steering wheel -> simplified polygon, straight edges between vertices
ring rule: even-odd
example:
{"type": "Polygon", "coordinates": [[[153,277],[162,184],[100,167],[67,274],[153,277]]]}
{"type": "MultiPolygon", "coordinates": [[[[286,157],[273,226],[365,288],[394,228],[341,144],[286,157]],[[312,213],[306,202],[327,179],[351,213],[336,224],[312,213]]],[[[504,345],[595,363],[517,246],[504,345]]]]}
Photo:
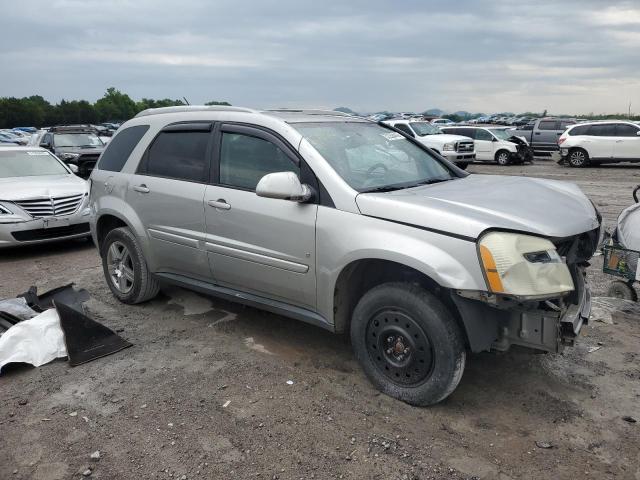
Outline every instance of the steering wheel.
{"type": "Polygon", "coordinates": [[[384,169],[384,171],[383,175],[386,175],[388,172],[388,168],[385,164],[381,163],[376,163],[367,170],[366,175],[369,176],[376,170],[380,168],[384,169]]]}

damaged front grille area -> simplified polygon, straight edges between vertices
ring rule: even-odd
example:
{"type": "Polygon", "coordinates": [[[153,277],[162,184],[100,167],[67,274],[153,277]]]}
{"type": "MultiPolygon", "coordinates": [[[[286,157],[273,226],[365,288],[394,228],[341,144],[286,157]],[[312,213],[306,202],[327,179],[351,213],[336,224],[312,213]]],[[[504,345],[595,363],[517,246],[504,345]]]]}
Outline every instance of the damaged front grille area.
{"type": "Polygon", "coordinates": [[[551,239],[556,247],[559,255],[565,258],[568,265],[579,264],[584,263],[589,261],[596,251],[598,247],[599,235],[599,228],[574,236],[557,239],[551,239]]]}

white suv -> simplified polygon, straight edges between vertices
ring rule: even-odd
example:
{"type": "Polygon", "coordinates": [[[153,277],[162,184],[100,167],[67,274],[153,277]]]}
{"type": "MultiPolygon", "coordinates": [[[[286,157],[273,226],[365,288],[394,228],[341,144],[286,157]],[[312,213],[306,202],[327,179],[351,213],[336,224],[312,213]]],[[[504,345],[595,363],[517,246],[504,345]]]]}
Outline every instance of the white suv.
{"type": "Polygon", "coordinates": [[[557,139],[560,147],[561,162],[574,167],[584,167],[590,164],[625,162],[640,162],[640,126],[632,122],[620,121],[603,121],[578,124],[570,127],[557,139]]]}
{"type": "Polygon", "coordinates": [[[382,123],[387,124],[412,137],[432,150],[454,163],[460,168],[465,169],[469,163],[476,159],[476,155],[474,142],[471,138],[459,135],[444,134],[437,126],[425,121],[395,120],[389,120],[382,123]]]}

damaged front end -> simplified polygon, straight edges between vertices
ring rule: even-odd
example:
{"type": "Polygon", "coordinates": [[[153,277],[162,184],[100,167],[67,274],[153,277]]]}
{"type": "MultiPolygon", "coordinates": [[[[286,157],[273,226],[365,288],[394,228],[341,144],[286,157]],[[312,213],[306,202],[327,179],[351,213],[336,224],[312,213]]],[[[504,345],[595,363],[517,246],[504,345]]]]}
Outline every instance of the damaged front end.
{"type": "Polygon", "coordinates": [[[591,296],[586,280],[586,267],[597,247],[600,231],[597,229],[574,237],[553,240],[558,252],[562,256],[571,274],[574,286],[571,292],[554,297],[531,299],[525,299],[514,296],[474,291],[460,291],[452,292],[452,299],[466,328],[470,349],[475,352],[492,350],[497,351],[506,351],[515,345],[528,348],[537,351],[559,353],[567,346],[572,346],[582,327],[588,321],[591,309],[591,296]]]}
{"type": "Polygon", "coordinates": [[[517,151],[511,154],[511,162],[516,163],[533,163],[534,157],[534,151],[525,140],[517,136],[513,136],[508,139],[509,142],[516,144],[517,151]]]}

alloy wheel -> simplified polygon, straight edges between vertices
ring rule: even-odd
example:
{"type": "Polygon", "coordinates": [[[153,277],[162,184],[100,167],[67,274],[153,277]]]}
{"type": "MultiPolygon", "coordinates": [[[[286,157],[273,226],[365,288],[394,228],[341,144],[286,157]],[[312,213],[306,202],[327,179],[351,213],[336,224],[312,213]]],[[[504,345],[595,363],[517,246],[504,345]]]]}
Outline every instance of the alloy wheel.
{"type": "Polygon", "coordinates": [[[586,163],[586,154],[581,150],[575,150],[571,152],[569,159],[570,164],[575,167],[581,167],[585,165],[586,163]]]}
{"type": "Polygon", "coordinates": [[[134,285],[134,279],[135,279],[133,263],[128,247],[123,243],[119,241],[114,241],[109,247],[107,253],[107,264],[110,280],[118,291],[123,294],[130,292],[134,285]]]}

